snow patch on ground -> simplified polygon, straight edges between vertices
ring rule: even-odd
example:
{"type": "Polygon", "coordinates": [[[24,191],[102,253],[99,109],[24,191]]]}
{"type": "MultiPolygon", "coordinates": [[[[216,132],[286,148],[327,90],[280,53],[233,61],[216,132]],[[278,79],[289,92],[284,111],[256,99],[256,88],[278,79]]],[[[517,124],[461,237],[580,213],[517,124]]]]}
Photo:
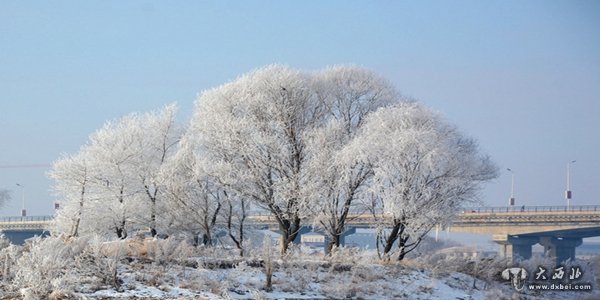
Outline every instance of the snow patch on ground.
{"type": "Polygon", "coordinates": [[[443,278],[434,278],[428,271],[408,269],[400,266],[385,266],[377,265],[337,267],[332,265],[327,268],[313,262],[305,265],[299,264],[279,266],[273,276],[273,292],[264,291],[265,276],[261,268],[249,267],[243,263],[232,269],[214,269],[169,267],[165,270],[151,264],[142,265],[122,266],[119,271],[122,283],[120,288],[103,289],[88,293],[79,293],[75,296],[91,299],[131,299],[135,298],[156,299],[319,299],[342,298],[381,299],[485,299],[484,291],[472,288],[473,282],[482,287],[484,282],[474,280],[471,276],[455,272],[443,278]]]}
{"type": "Polygon", "coordinates": [[[122,282],[120,289],[110,288],[88,293],[77,293],[76,296],[88,299],[272,299],[413,299],[421,300],[474,299],[472,300],[521,298],[534,299],[550,299],[558,297],[562,299],[593,299],[598,294],[577,292],[517,293],[508,282],[485,282],[463,273],[453,272],[440,276],[434,275],[431,271],[397,265],[380,265],[376,264],[360,265],[329,265],[324,262],[307,261],[287,264],[280,260],[273,275],[273,292],[264,291],[265,275],[262,268],[249,266],[243,262],[234,268],[224,269],[213,269],[165,266],[158,266],[151,263],[126,265],[119,269],[122,282]]]}

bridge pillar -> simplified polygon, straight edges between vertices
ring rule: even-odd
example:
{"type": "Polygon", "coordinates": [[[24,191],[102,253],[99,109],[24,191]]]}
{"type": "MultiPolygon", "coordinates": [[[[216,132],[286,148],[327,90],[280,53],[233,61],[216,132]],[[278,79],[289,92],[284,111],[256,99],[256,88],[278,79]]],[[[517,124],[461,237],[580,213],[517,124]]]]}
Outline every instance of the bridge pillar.
{"type": "Polygon", "coordinates": [[[545,255],[551,257],[555,258],[557,263],[560,263],[569,259],[575,260],[575,247],[582,245],[582,238],[564,238],[544,237],[540,237],[540,244],[544,246],[545,255]]]}
{"type": "Polygon", "coordinates": [[[515,260],[527,259],[531,258],[532,254],[532,246],[540,241],[537,237],[522,237],[507,235],[494,235],[494,241],[499,244],[500,244],[503,257],[508,258],[515,260]]]}

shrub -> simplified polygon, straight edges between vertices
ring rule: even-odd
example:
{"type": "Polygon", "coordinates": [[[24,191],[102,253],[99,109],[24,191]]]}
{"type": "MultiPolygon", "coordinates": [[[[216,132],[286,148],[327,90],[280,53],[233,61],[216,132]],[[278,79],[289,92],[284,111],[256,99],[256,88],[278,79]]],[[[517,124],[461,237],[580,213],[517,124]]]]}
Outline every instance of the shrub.
{"type": "Polygon", "coordinates": [[[62,239],[54,237],[44,238],[37,237],[29,240],[28,250],[17,260],[16,267],[17,269],[13,283],[18,288],[25,300],[46,298],[54,289],[54,285],[59,284],[57,280],[64,276],[72,266],[74,257],[73,248],[67,245],[62,239]]]}

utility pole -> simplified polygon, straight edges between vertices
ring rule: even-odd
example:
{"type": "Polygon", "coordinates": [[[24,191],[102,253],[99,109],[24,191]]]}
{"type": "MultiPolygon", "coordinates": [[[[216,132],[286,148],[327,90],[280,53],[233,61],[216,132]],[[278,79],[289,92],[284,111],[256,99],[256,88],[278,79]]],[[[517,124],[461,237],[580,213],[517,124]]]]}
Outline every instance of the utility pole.
{"type": "Polygon", "coordinates": [[[509,168],[507,168],[507,172],[508,170],[511,174],[511,191],[509,201],[509,206],[513,206],[515,205],[514,190],[514,172],[509,168]]]}
{"type": "Polygon", "coordinates": [[[570,188],[570,165],[576,162],[576,160],[574,160],[567,163],[567,184],[565,193],[565,197],[567,202],[567,209],[570,210],[570,204],[572,197],[572,192],[570,188]]]}
{"type": "Polygon", "coordinates": [[[17,183],[16,185],[20,187],[21,187],[22,191],[22,204],[21,217],[26,217],[25,200],[25,187],[21,184],[17,183]]]}

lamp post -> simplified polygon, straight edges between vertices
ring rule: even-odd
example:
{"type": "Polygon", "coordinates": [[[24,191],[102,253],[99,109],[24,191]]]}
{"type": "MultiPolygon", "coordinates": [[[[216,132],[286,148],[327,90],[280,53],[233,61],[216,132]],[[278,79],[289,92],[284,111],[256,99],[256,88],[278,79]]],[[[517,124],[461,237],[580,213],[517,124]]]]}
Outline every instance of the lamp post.
{"type": "Polygon", "coordinates": [[[567,163],[567,184],[565,193],[565,197],[567,201],[567,209],[570,209],[570,201],[572,197],[572,192],[570,188],[570,165],[576,162],[576,160],[574,160],[567,163]]]}
{"type": "Polygon", "coordinates": [[[18,183],[16,185],[20,187],[21,187],[22,191],[22,206],[21,215],[22,217],[26,217],[25,200],[25,187],[22,185],[18,183]]]}
{"type": "Polygon", "coordinates": [[[513,206],[515,205],[514,190],[514,172],[509,168],[507,168],[507,172],[508,170],[511,174],[511,192],[509,200],[509,206],[513,206]]]}

